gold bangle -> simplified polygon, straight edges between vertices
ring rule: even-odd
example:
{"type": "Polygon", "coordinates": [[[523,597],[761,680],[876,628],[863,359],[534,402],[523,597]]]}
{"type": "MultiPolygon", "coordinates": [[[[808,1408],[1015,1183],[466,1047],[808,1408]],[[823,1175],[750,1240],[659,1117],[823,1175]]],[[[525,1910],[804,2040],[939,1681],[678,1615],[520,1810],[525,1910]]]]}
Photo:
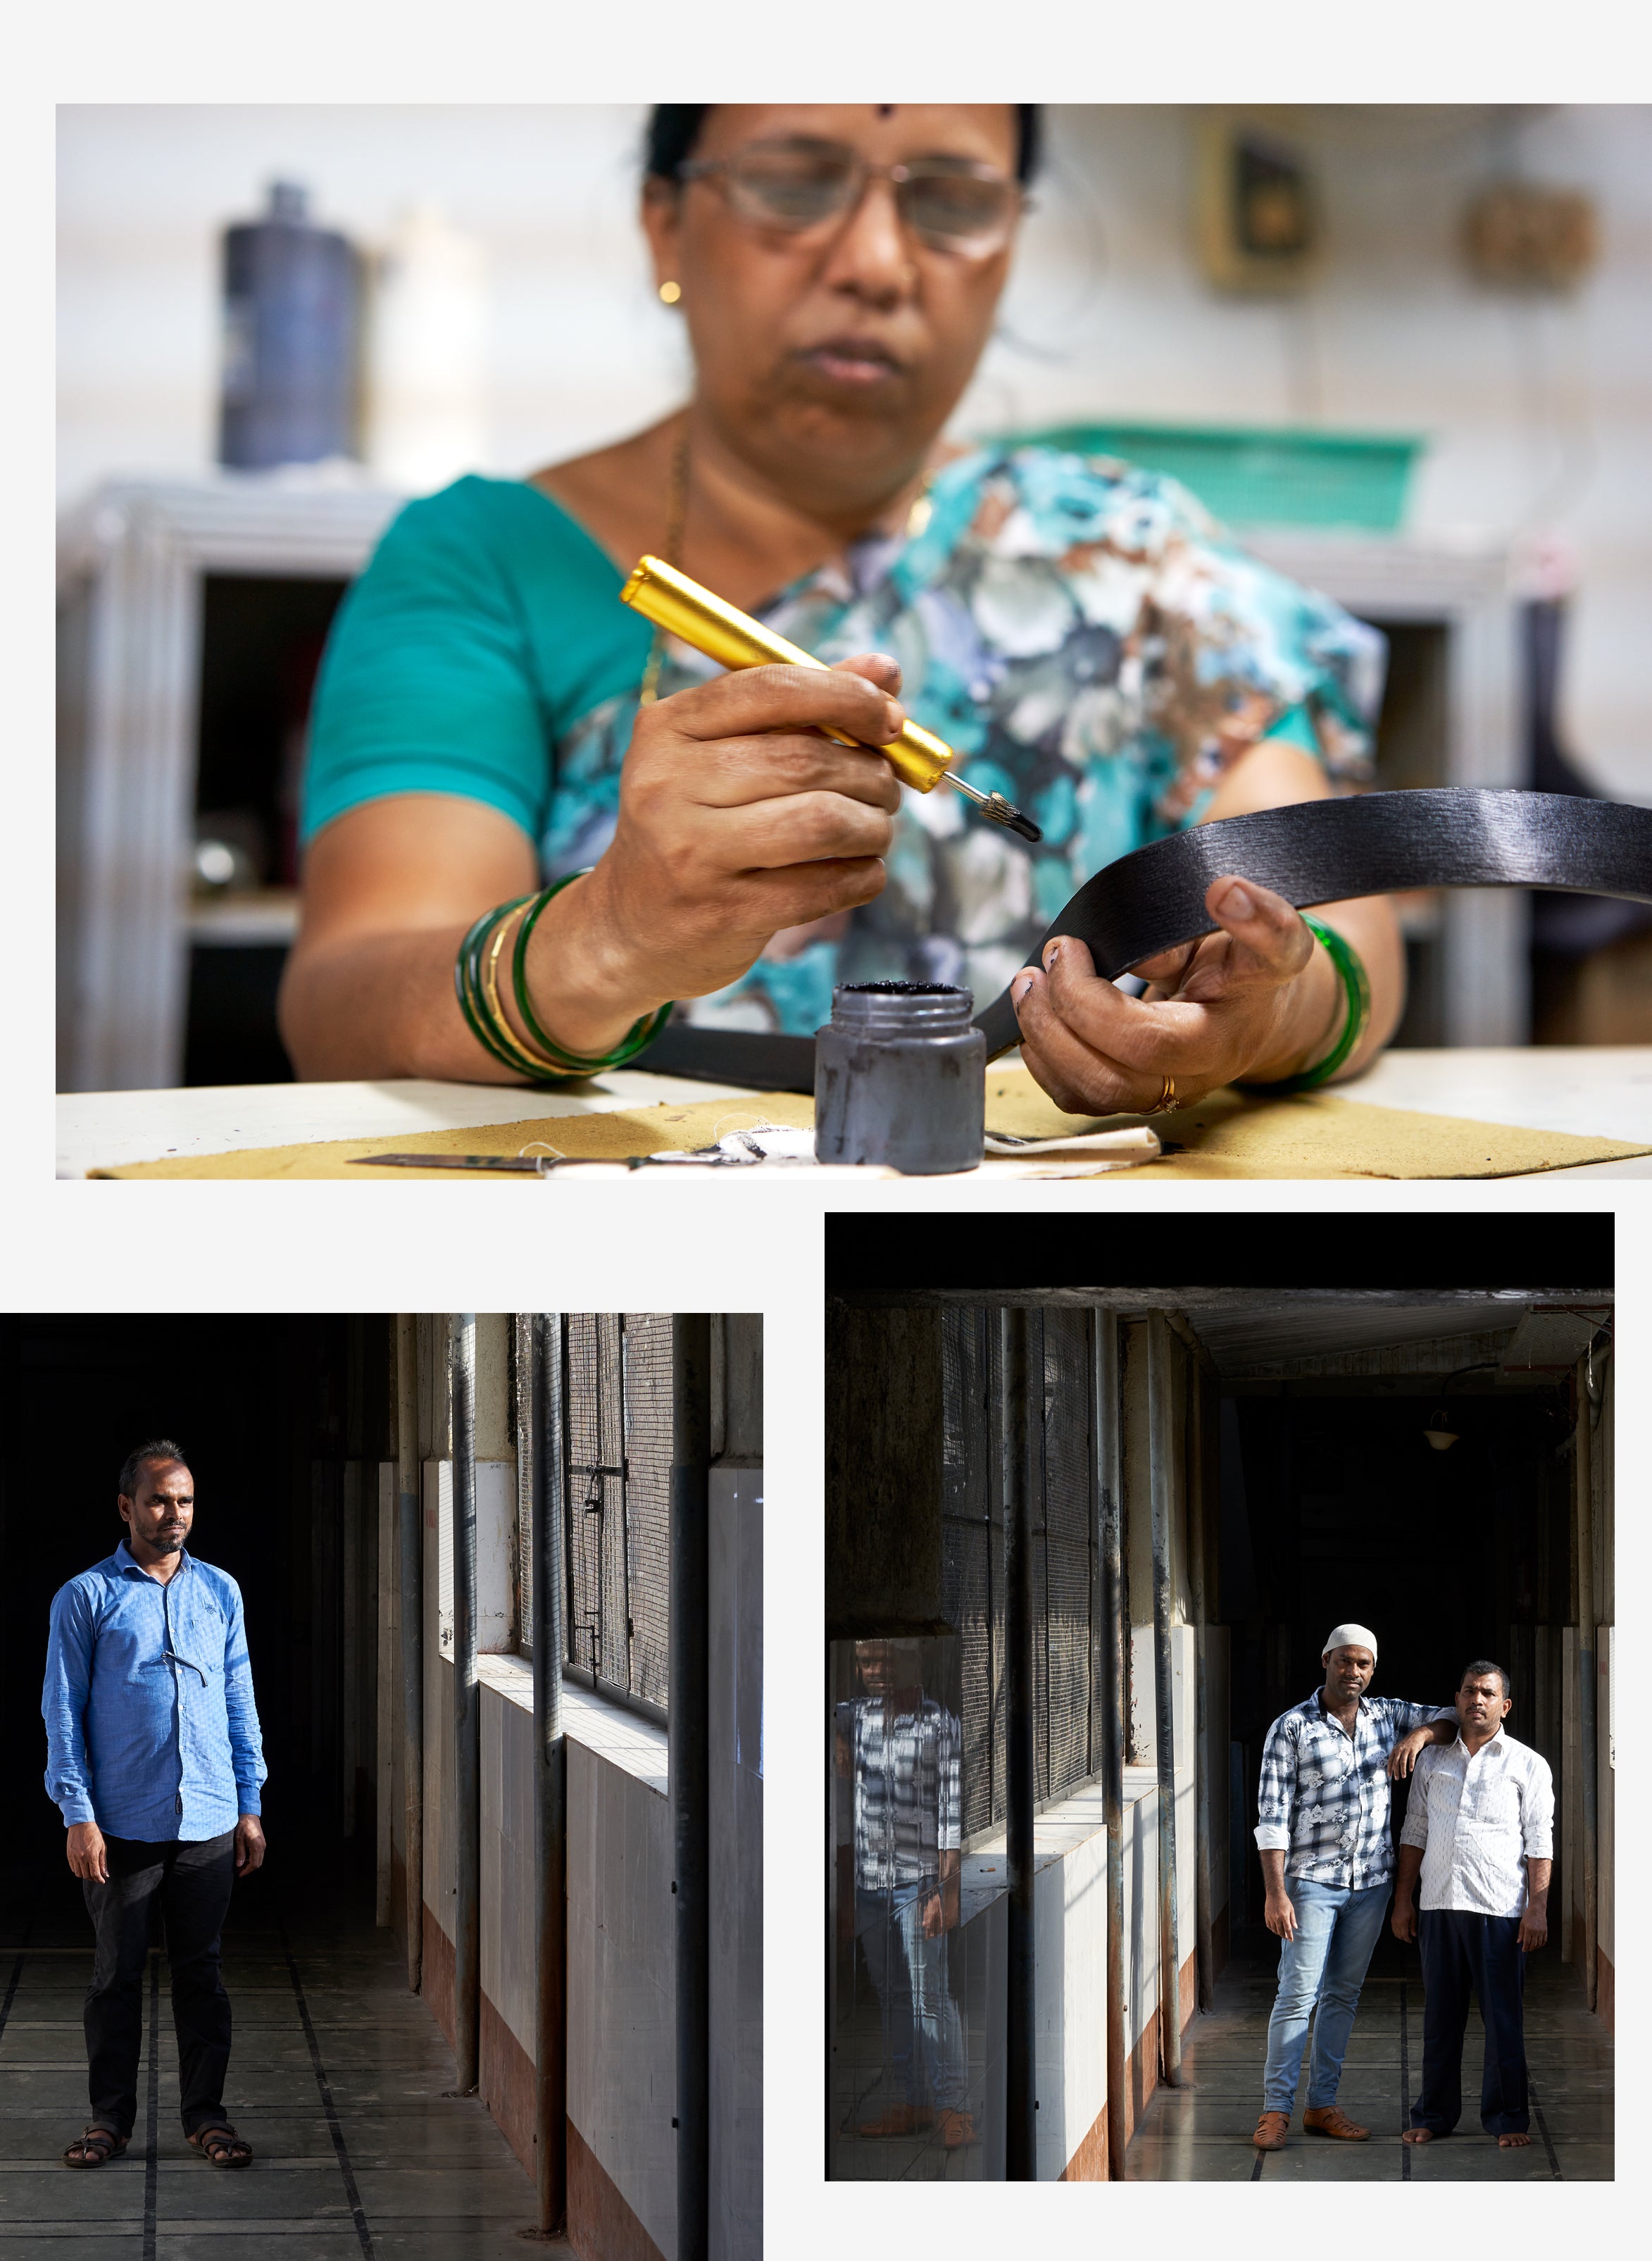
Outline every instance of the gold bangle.
{"type": "Polygon", "coordinates": [[[505,939],[526,915],[529,897],[498,924],[492,937],[483,972],[483,1002],[490,1030],[533,1072],[557,1068],[558,1063],[532,1051],[517,1034],[504,1014],[499,993],[497,967],[505,939]]]}

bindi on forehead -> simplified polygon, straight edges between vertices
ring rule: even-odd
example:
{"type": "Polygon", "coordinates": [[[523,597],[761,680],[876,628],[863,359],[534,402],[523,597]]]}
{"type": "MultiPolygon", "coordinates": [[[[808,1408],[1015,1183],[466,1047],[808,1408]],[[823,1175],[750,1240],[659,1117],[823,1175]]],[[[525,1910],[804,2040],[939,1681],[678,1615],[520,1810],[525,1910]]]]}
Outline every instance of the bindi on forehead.
{"type": "Polygon", "coordinates": [[[1013,106],[1002,104],[719,104],[710,106],[693,153],[697,156],[725,156],[752,143],[804,140],[858,146],[866,139],[871,154],[900,157],[947,153],[981,159],[1013,170],[1019,145],[1019,123],[1013,106]],[[892,137],[879,130],[893,127],[892,137]]]}

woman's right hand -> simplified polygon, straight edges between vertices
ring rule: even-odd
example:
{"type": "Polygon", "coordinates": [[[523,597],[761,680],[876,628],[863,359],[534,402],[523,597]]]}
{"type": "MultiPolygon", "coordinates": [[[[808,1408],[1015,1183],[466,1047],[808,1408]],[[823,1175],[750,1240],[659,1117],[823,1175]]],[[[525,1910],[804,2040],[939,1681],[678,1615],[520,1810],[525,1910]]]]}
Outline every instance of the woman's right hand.
{"type": "MultiPolygon", "coordinates": [[[[530,937],[526,968],[536,1018],[561,1047],[589,1056],[607,1053],[640,1016],[669,1000],[705,994],[739,978],[776,934],[870,900],[879,893],[900,788],[882,756],[820,737],[822,726],[884,743],[902,727],[896,663],[869,654],[829,671],[779,666],[737,672],[677,693],[640,712],[622,772],[618,830],[598,865],[550,900],[530,937]]],[[[454,995],[454,951],[481,911],[539,888],[538,857],[526,830],[484,801],[412,791],[361,803],[321,829],[306,854],[303,925],[282,978],[281,1029],[298,1073],[306,1078],[421,1077],[491,1081],[511,1079],[468,1030],[454,995]]],[[[502,1007],[523,1037],[509,976],[499,982],[502,1007]]]]}
{"type": "Polygon", "coordinates": [[[706,994],[740,978],[776,933],[869,901],[880,893],[901,788],[882,756],[819,735],[832,728],[870,745],[890,742],[904,725],[897,664],[873,653],[823,671],[782,665],[737,671],[640,710],[623,770],[615,837],[593,871],[554,897],[538,923],[528,950],[527,975],[540,1023],[559,1043],[579,1053],[605,1051],[642,1014],[671,999],[706,994]]]}

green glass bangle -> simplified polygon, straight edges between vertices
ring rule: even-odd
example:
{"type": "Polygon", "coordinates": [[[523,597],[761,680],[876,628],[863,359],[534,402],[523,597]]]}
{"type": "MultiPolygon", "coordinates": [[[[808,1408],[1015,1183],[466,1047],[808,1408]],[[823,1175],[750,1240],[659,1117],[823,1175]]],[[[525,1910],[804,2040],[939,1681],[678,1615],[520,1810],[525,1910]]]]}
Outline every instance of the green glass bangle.
{"type": "Polygon", "coordinates": [[[1347,999],[1347,1016],[1342,1033],[1330,1052],[1315,1066],[1299,1074],[1277,1081],[1248,1083],[1248,1088],[1271,1095],[1288,1095],[1313,1089],[1328,1082],[1352,1053],[1369,1025],[1372,1005],[1369,980],[1361,956],[1339,932],[1305,915],[1304,922],[1327,951],[1341,979],[1347,999]]]}
{"type": "Polygon", "coordinates": [[[588,875],[588,868],[565,876],[542,891],[520,923],[512,953],[512,979],[514,993],[523,1023],[534,1042],[569,1076],[587,1076],[616,1068],[640,1052],[663,1028],[674,1007],[671,1001],[638,1020],[619,1044],[604,1056],[586,1056],[570,1052],[547,1035],[533,1012],[527,993],[526,958],[528,944],[538,918],[553,898],[575,879],[588,875]]]}
{"type": "Polygon", "coordinates": [[[480,972],[481,956],[500,922],[533,899],[526,894],[490,909],[476,921],[462,940],[455,961],[455,987],[461,1012],[473,1036],[488,1053],[515,1073],[541,1084],[557,1084],[572,1079],[535,1062],[525,1049],[508,1044],[494,1026],[485,1003],[480,972]]]}

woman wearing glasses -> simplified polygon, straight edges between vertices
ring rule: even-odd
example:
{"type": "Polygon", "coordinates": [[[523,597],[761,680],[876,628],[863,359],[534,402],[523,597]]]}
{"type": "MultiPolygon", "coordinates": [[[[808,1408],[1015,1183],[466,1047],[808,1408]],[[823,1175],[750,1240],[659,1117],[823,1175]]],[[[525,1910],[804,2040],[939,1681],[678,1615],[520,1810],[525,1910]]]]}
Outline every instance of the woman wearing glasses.
{"type": "Polygon", "coordinates": [[[1171,480],[1041,447],[950,446],[940,436],[989,338],[1037,159],[1038,111],[1023,106],[677,106],[652,112],[642,212],[661,298],[686,323],[695,375],[687,404],[649,430],[519,482],[471,477],[403,512],[340,612],[318,688],[307,786],[304,917],[282,990],[282,1030],[301,1074],[549,1080],[631,1058],[669,1011],[716,1027],[812,1033],[838,981],[905,979],[966,985],[983,1004],[1015,975],[1025,1060],[1062,1105],[1091,1113],[1173,1105],[1236,1078],[1272,1083],[1356,1071],[1390,1036],[1402,1005],[1404,959],[1384,900],[1329,906],[1324,942],[1282,901],[1236,874],[1210,890],[1218,933],[1145,966],[1142,996],[1098,979],[1083,944],[1054,945],[1044,967],[1018,974],[1028,946],[1090,873],[1150,838],[1202,820],[1323,795],[1364,773],[1383,667],[1380,639],[1334,607],[1246,558],[1171,480]],[[645,551],[658,554],[834,666],[720,675],[617,601],[626,571],[645,551]],[[820,734],[884,743],[900,726],[902,703],[957,750],[965,779],[1027,810],[1043,836],[1033,844],[983,821],[955,794],[905,793],[883,759],[820,734]],[[472,1002],[461,1007],[453,975],[468,937],[472,1002]]]}

